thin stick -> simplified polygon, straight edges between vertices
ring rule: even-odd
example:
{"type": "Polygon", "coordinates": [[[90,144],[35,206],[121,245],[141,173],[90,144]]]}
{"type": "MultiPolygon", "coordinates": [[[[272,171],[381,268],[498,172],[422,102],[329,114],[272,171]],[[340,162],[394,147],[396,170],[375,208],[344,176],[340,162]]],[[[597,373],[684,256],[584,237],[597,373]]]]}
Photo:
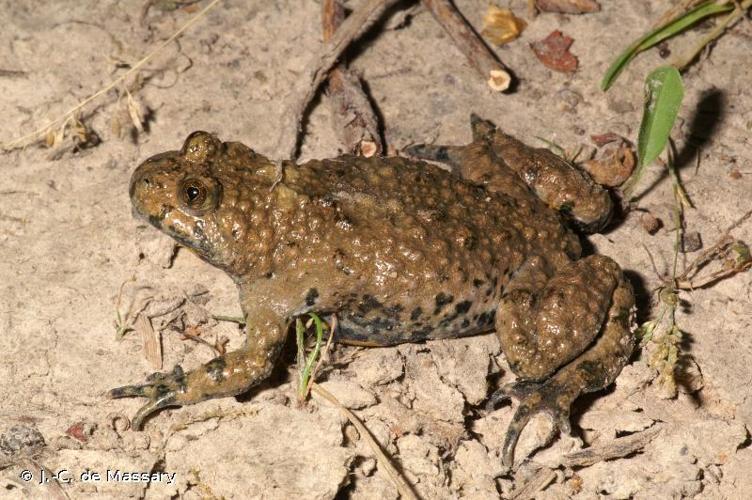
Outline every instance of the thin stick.
{"type": "Polygon", "coordinates": [[[294,160],[297,156],[299,139],[302,131],[304,114],[317,91],[350,43],[362,35],[372,24],[378,20],[385,11],[401,0],[367,0],[347,18],[329,41],[322,46],[306,67],[290,93],[288,100],[295,99],[284,114],[282,130],[285,131],[278,141],[277,148],[286,157],[294,160]]]}
{"type": "Polygon", "coordinates": [[[419,500],[411,486],[391,462],[389,458],[384,452],[365,426],[357,416],[339,402],[336,397],[331,394],[318,384],[314,383],[311,388],[312,392],[322,397],[340,409],[340,410],[356,428],[361,436],[366,442],[375,454],[378,464],[387,472],[402,498],[413,500],[419,500]]]}
{"type": "Polygon", "coordinates": [[[511,83],[512,77],[507,69],[468,23],[452,3],[448,0],[422,0],[422,4],[430,11],[436,20],[444,29],[457,47],[467,58],[470,63],[481,75],[485,79],[492,90],[501,92],[507,90],[511,83]]]}
{"type": "Polygon", "coordinates": [[[702,288],[725,278],[746,270],[749,266],[748,264],[741,267],[742,268],[724,269],[713,273],[708,277],[699,282],[692,281],[703,267],[711,261],[716,258],[730,245],[734,242],[730,235],[731,231],[743,224],[745,221],[752,217],[752,210],[749,210],[731,224],[711,247],[705,250],[690,263],[682,274],[675,279],[676,288],[685,290],[689,289],[702,288]]]}
{"type": "Polygon", "coordinates": [[[527,500],[536,497],[536,494],[543,490],[557,478],[556,474],[553,470],[546,467],[541,467],[527,482],[513,491],[510,498],[513,500],[527,500]]]}
{"type": "Polygon", "coordinates": [[[126,72],[101,89],[70,109],[62,115],[48,123],[44,126],[32,132],[10,142],[0,144],[0,150],[8,151],[28,145],[40,139],[51,130],[70,119],[76,113],[82,108],[99,97],[105,94],[118,85],[148,62],[160,51],[179,37],[184,32],[217,4],[222,0],[212,0],[209,4],[151,52],[135,64],[126,72]]]}
{"type": "Polygon", "coordinates": [[[655,426],[642,432],[615,439],[605,445],[592,447],[565,455],[562,464],[567,467],[586,467],[602,461],[609,460],[626,456],[638,451],[643,448],[653,440],[661,432],[661,427],[655,426]]]}
{"type": "MultiPolygon", "coordinates": [[[[344,63],[341,62],[331,70],[328,81],[327,94],[331,101],[333,112],[333,125],[340,136],[347,152],[368,157],[380,154],[383,150],[383,146],[379,132],[379,122],[363,89],[358,77],[347,68],[344,63]]],[[[344,22],[345,14],[344,8],[338,0],[323,0],[322,5],[322,17],[323,39],[326,43],[333,37],[340,25],[344,22]]]]}

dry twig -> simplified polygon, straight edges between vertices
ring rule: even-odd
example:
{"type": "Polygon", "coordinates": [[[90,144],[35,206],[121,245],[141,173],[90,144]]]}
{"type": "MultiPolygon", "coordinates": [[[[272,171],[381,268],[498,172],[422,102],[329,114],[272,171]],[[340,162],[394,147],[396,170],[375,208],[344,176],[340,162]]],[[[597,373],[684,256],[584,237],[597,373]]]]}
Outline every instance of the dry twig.
{"type": "Polygon", "coordinates": [[[467,58],[470,63],[481,75],[487,82],[490,88],[495,91],[502,91],[507,90],[511,83],[512,78],[509,72],[468,23],[461,14],[449,0],[422,0],[422,4],[429,10],[437,21],[444,29],[458,48],[467,58]]]}
{"type": "MultiPolygon", "coordinates": [[[[363,89],[359,78],[348,69],[342,61],[330,72],[327,88],[327,94],[331,100],[333,111],[333,125],[340,136],[347,152],[368,157],[380,154],[383,150],[383,146],[379,132],[379,122],[363,89]]],[[[328,42],[333,36],[345,18],[345,10],[338,0],[323,0],[322,5],[322,21],[324,42],[328,42]]]]}
{"type": "Polygon", "coordinates": [[[544,489],[555,480],[557,476],[554,470],[542,466],[527,482],[512,492],[511,499],[514,500],[526,500],[535,498],[536,494],[544,489]]]}
{"type": "Polygon", "coordinates": [[[609,443],[602,446],[596,446],[580,451],[570,453],[564,456],[562,464],[567,467],[587,467],[599,462],[624,457],[640,450],[648,444],[661,432],[661,426],[655,426],[642,432],[615,439],[609,443]]]}
{"type": "Polygon", "coordinates": [[[743,271],[750,267],[750,262],[743,262],[740,267],[734,267],[724,268],[699,281],[694,281],[697,277],[701,269],[714,260],[723,257],[732,247],[737,242],[730,235],[731,231],[740,226],[752,216],[752,210],[749,210],[730,225],[718,239],[714,245],[700,253],[689,265],[683,273],[675,279],[675,285],[677,289],[686,290],[701,288],[743,271]]]}
{"type": "Polygon", "coordinates": [[[347,18],[329,41],[323,45],[309,63],[289,94],[293,100],[284,115],[283,133],[278,142],[277,149],[287,158],[296,159],[300,135],[302,131],[304,114],[319,88],[350,43],[362,35],[387,9],[396,4],[399,0],[367,0],[347,18]]]}

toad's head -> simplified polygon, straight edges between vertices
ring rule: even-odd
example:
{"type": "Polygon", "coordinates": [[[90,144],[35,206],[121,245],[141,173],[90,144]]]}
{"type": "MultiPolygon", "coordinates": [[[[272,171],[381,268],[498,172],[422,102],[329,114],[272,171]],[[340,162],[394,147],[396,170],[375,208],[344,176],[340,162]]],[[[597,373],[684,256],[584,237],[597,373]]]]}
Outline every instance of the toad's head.
{"type": "Polygon", "coordinates": [[[130,193],[134,213],[196,253],[203,259],[237,277],[246,273],[251,262],[248,250],[260,227],[249,227],[253,222],[263,225],[263,214],[259,217],[258,208],[273,181],[275,168],[271,162],[240,143],[223,143],[214,135],[199,131],[189,135],[180,151],[169,151],[149,158],[136,169],[131,178],[130,193]]]}

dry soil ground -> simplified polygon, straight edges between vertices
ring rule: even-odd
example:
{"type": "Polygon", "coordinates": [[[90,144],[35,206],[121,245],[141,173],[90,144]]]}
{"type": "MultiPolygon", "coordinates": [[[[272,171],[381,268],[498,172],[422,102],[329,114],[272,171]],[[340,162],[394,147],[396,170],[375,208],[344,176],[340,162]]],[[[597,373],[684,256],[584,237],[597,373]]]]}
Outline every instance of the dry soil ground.
{"type": "MultiPolygon", "coordinates": [[[[162,332],[165,368],[196,365],[214,355],[208,346],[182,338],[176,329],[195,326],[209,342],[222,335],[237,347],[243,333],[231,323],[204,322],[206,313],[235,315],[239,312],[234,286],[225,275],[182,250],[168,268],[169,243],[153,229],[132,218],[127,190],[130,173],[144,157],[178,147],[189,132],[202,128],[245,143],[273,158],[290,88],[320,43],[319,2],[226,0],[143,68],[146,81],[133,97],[147,111],[148,131],[132,135],[121,86],[85,109],[83,119],[103,140],[98,146],[50,158],[50,150],[35,146],[0,154],[0,497],[68,497],[229,498],[397,498],[396,490],[368,448],[334,407],[316,398],[302,409],[294,405],[294,373],[282,365],[273,381],[239,401],[231,398],[163,412],[148,421],[143,433],[122,430],[123,415],[133,415],[140,401],[104,399],[106,389],[143,379],[151,371],[138,334],[115,339],[117,290],[127,279],[121,311],[134,299],[153,296],[152,311],[186,301],[175,313],[153,319],[156,327],[174,319],[162,332]],[[107,479],[107,470],[168,473],[172,479],[148,484],[107,479]],[[38,485],[42,466],[48,475],[66,469],[73,483],[38,485]],[[98,481],[81,481],[86,469],[104,476],[98,481]],[[29,445],[42,440],[45,446],[31,457],[29,445]],[[25,468],[34,474],[30,482],[19,478],[25,468]]],[[[752,494],[752,373],[752,279],[749,273],[685,295],[677,320],[685,328],[683,347],[700,368],[675,398],[665,399],[644,354],[627,367],[612,389],[579,402],[574,411],[576,438],[557,437],[510,476],[502,475],[497,451],[514,406],[504,405],[490,413],[482,409],[491,384],[512,380],[494,335],[384,349],[337,349],[321,381],[358,415],[424,498],[492,498],[509,493],[542,467],[556,471],[549,485],[536,497],[747,498],[752,494]],[[661,431],[640,453],[572,470],[559,465],[563,454],[651,428],[661,431]]],[[[469,140],[468,114],[475,110],[533,145],[539,136],[569,148],[591,144],[590,135],[613,131],[635,139],[642,108],[642,80],[649,69],[663,62],[655,50],[640,56],[607,95],[596,84],[616,52],[648,26],[666,6],[657,0],[603,1],[602,13],[580,16],[545,14],[531,20],[521,38],[497,51],[520,79],[513,94],[491,93],[427,12],[418,11],[402,25],[397,10],[374,29],[356,52],[352,66],[362,74],[383,119],[386,139],[392,151],[415,142],[463,143],[469,140]],[[558,28],[574,38],[580,68],[573,76],[552,72],[535,59],[528,45],[558,28]]],[[[196,10],[150,11],[144,26],[138,20],[143,1],[5,1],[0,2],[0,139],[7,141],[58,115],[124,71],[194,15],[196,10]]],[[[752,64],[752,24],[747,20],[727,32],[708,57],[685,73],[687,94],[674,135],[686,159],[681,175],[696,207],[687,211],[687,230],[700,232],[707,248],[748,206],[752,187],[752,64]]],[[[641,317],[653,314],[646,292],[659,284],[646,247],[663,273],[673,260],[671,184],[655,167],[644,181],[639,205],[664,220],[665,228],[650,237],[632,211],[610,233],[589,238],[596,250],[614,257],[630,273],[642,294],[641,317]]],[[[303,158],[335,156],[339,148],[325,97],[315,103],[302,150],[303,158]]],[[[540,418],[518,448],[518,457],[529,453],[547,434],[548,422],[540,418]]],[[[461,0],[456,3],[475,26],[480,26],[487,1],[461,0]]],[[[737,229],[736,236],[752,242],[752,223],[737,229]]],[[[669,45],[676,54],[691,43],[683,36],[669,45]]],[[[511,4],[524,17],[525,1],[511,4]]]]}

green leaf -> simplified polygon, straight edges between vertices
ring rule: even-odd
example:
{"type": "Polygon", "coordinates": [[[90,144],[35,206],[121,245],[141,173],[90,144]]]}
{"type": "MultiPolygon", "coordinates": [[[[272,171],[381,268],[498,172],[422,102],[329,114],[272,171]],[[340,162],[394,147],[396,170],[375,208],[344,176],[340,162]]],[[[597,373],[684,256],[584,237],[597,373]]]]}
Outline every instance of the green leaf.
{"type": "Polygon", "coordinates": [[[681,77],[677,69],[671,66],[664,66],[656,69],[648,75],[645,85],[645,105],[638,140],[638,157],[642,166],[652,163],[664,149],[667,143],[683,99],[684,91],[681,77]]]}
{"type": "Polygon", "coordinates": [[[639,53],[654,46],[664,40],[679,33],[707,17],[734,10],[734,2],[717,3],[713,0],[709,0],[691,10],[684,13],[651,31],[634,42],[618,56],[605,73],[601,83],[601,88],[604,92],[611,86],[619,74],[634,57],[639,53]]]}
{"type": "Polygon", "coordinates": [[[643,173],[645,166],[653,162],[665,148],[682,102],[684,91],[681,77],[677,69],[671,66],[664,66],[656,69],[649,74],[645,83],[645,105],[638,140],[638,153],[639,163],[637,168],[625,185],[624,192],[626,196],[630,195],[632,190],[643,173]]]}

